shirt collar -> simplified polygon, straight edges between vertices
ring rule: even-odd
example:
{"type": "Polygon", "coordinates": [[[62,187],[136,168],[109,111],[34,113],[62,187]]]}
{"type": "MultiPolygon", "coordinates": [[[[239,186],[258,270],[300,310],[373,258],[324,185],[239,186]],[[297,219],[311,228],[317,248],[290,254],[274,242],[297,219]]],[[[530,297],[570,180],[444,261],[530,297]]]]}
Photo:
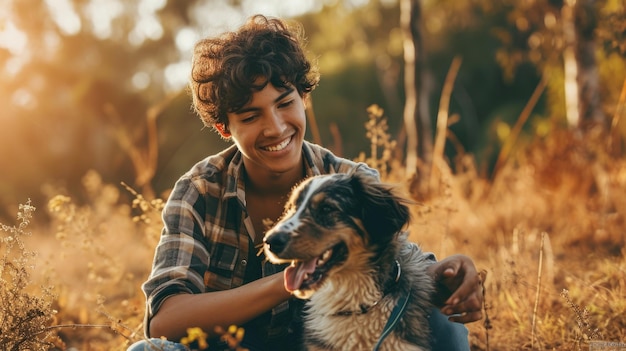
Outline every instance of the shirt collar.
{"type": "Polygon", "coordinates": [[[242,194],[239,198],[244,200],[245,204],[245,196],[244,196],[245,187],[243,179],[243,156],[234,143],[233,145],[221,152],[220,154],[228,163],[223,185],[223,199],[226,199],[234,197],[238,197],[238,194],[242,194]]]}
{"type": "Polygon", "coordinates": [[[321,173],[320,169],[323,169],[323,162],[320,158],[315,156],[310,143],[304,140],[302,150],[303,148],[303,158],[305,174],[305,177],[309,177],[314,176],[322,174],[321,173]]]}

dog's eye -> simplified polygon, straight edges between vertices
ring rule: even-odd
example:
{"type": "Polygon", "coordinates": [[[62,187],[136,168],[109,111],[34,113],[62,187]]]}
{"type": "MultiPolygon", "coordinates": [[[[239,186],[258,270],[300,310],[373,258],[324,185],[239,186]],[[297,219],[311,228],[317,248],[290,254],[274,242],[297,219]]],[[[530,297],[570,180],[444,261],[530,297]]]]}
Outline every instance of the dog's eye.
{"type": "Polygon", "coordinates": [[[323,227],[332,227],[336,220],[336,207],[331,204],[327,203],[320,203],[313,209],[312,213],[315,223],[323,227]]]}
{"type": "Polygon", "coordinates": [[[318,211],[322,214],[329,214],[334,211],[334,207],[327,203],[324,203],[320,205],[318,211]]]}

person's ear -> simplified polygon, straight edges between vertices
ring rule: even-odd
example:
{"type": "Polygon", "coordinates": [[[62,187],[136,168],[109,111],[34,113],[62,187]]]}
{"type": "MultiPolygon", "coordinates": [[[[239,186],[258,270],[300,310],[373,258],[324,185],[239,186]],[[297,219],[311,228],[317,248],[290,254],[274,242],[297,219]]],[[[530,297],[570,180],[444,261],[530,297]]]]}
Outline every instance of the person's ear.
{"type": "Polygon", "coordinates": [[[223,123],[216,123],[215,126],[215,128],[223,138],[227,139],[230,138],[231,134],[227,126],[223,123]]]}

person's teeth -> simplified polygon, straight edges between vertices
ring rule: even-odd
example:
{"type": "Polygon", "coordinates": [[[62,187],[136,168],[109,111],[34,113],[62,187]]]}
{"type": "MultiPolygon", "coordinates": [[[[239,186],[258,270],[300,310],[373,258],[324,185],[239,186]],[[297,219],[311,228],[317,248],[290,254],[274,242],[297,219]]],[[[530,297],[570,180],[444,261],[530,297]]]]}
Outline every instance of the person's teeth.
{"type": "Polygon", "coordinates": [[[291,139],[287,139],[275,146],[270,146],[265,148],[266,150],[271,151],[279,151],[283,149],[289,144],[290,140],[291,139]]]}

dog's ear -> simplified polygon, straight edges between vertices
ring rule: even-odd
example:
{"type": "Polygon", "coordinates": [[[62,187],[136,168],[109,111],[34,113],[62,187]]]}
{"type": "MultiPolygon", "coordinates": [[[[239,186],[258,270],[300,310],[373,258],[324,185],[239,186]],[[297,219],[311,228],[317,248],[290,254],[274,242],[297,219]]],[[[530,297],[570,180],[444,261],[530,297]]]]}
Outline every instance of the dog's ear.
{"type": "Polygon", "coordinates": [[[408,223],[410,216],[410,212],[407,205],[408,199],[403,198],[395,194],[391,186],[382,183],[373,177],[356,173],[352,177],[351,183],[357,198],[357,206],[361,207],[363,223],[366,229],[370,234],[372,240],[385,242],[389,240],[408,223]]]}

